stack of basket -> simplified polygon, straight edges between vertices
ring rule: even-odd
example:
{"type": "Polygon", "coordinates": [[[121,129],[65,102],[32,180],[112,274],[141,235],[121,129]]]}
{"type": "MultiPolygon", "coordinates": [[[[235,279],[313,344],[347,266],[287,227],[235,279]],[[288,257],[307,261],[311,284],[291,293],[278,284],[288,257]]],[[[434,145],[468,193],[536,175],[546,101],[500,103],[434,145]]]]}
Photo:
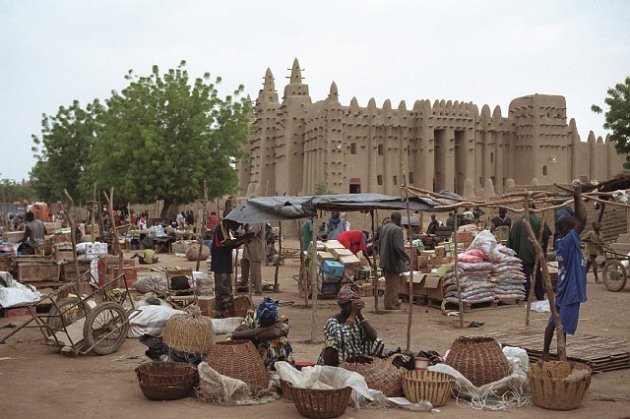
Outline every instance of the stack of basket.
{"type": "Polygon", "coordinates": [[[445,362],[463,375],[475,386],[479,387],[483,385],[497,381],[509,375],[509,364],[498,343],[493,337],[469,337],[461,336],[455,340],[452,346],[445,362]]]}
{"type": "Polygon", "coordinates": [[[212,345],[209,349],[206,360],[209,366],[215,370],[220,374],[243,381],[248,385],[252,394],[255,395],[263,391],[267,390],[269,383],[269,378],[263,362],[251,341],[225,341],[212,345]]]}

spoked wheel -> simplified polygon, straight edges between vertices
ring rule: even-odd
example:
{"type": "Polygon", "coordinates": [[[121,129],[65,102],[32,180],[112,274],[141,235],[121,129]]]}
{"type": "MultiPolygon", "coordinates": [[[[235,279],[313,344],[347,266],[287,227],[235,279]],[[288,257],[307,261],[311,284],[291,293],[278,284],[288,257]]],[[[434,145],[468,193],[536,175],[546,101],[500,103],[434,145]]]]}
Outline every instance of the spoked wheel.
{"type": "Polygon", "coordinates": [[[617,261],[611,261],[606,263],[604,270],[604,276],[603,281],[606,287],[610,291],[617,292],[622,290],[625,286],[627,279],[627,274],[625,266],[621,262],[617,261]]]}
{"type": "Polygon", "coordinates": [[[104,355],[113,353],[117,351],[123,343],[126,338],[129,327],[128,315],[124,308],[118,304],[111,302],[106,302],[98,305],[88,313],[84,327],[84,338],[88,348],[92,348],[92,351],[100,355],[104,355]]]}
{"type": "Polygon", "coordinates": [[[45,335],[49,338],[56,333],[64,330],[64,321],[66,326],[66,327],[79,320],[86,317],[90,309],[88,305],[82,303],[79,297],[69,297],[59,301],[50,308],[46,322],[48,329],[43,329],[45,335]]]}

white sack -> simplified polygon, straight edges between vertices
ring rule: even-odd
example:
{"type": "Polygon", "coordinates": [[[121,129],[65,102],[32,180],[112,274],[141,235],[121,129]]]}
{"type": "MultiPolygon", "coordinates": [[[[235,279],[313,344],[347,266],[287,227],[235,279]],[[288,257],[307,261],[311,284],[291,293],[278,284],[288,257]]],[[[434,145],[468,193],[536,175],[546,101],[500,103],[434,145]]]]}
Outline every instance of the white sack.
{"type": "Polygon", "coordinates": [[[10,287],[0,287],[0,306],[6,308],[22,304],[26,304],[38,302],[41,298],[41,293],[26,286],[15,280],[7,281],[13,285],[10,287]]]}
{"type": "Polygon", "coordinates": [[[149,305],[145,306],[137,307],[138,312],[131,316],[130,316],[128,337],[137,338],[145,334],[148,334],[154,336],[161,336],[168,320],[174,315],[179,314],[183,314],[185,312],[168,307],[155,305],[149,305]]]}

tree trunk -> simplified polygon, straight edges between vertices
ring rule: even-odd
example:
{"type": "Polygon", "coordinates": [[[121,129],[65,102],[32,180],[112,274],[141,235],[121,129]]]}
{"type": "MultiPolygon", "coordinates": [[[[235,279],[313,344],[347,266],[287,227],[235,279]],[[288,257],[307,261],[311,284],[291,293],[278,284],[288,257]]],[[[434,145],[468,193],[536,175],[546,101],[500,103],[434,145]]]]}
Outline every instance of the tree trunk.
{"type": "Polygon", "coordinates": [[[160,213],[160,218],[167,221],[176,213],[176,209],[174,208],[178,205],[177,204],[174,200],[166,200],[165,198],[164,203],[162,209],[160,213]]]}

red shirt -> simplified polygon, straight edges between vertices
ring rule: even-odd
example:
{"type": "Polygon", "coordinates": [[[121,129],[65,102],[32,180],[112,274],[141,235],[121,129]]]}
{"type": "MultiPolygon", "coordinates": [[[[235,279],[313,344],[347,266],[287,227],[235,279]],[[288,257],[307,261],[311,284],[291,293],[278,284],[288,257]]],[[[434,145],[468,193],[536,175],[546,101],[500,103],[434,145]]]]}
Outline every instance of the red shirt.
{"type": "Polygon", "coordinates": [[[209,230],[213,230],[219,225],[220,221],[218,215],[214,214],[215,215],[211,214],[207,216],[207,229],[209,230]]]}
{"type": "Polygon", "coordinates": [[[361,231],[355,230],[351,230],[349,231],[344,231],[338,235],[337,239],[345,248],[350,250],[354,254],[355,254],[362,250],[367,252],[367,246],[366,242],[365,237],[361,231]]]}

